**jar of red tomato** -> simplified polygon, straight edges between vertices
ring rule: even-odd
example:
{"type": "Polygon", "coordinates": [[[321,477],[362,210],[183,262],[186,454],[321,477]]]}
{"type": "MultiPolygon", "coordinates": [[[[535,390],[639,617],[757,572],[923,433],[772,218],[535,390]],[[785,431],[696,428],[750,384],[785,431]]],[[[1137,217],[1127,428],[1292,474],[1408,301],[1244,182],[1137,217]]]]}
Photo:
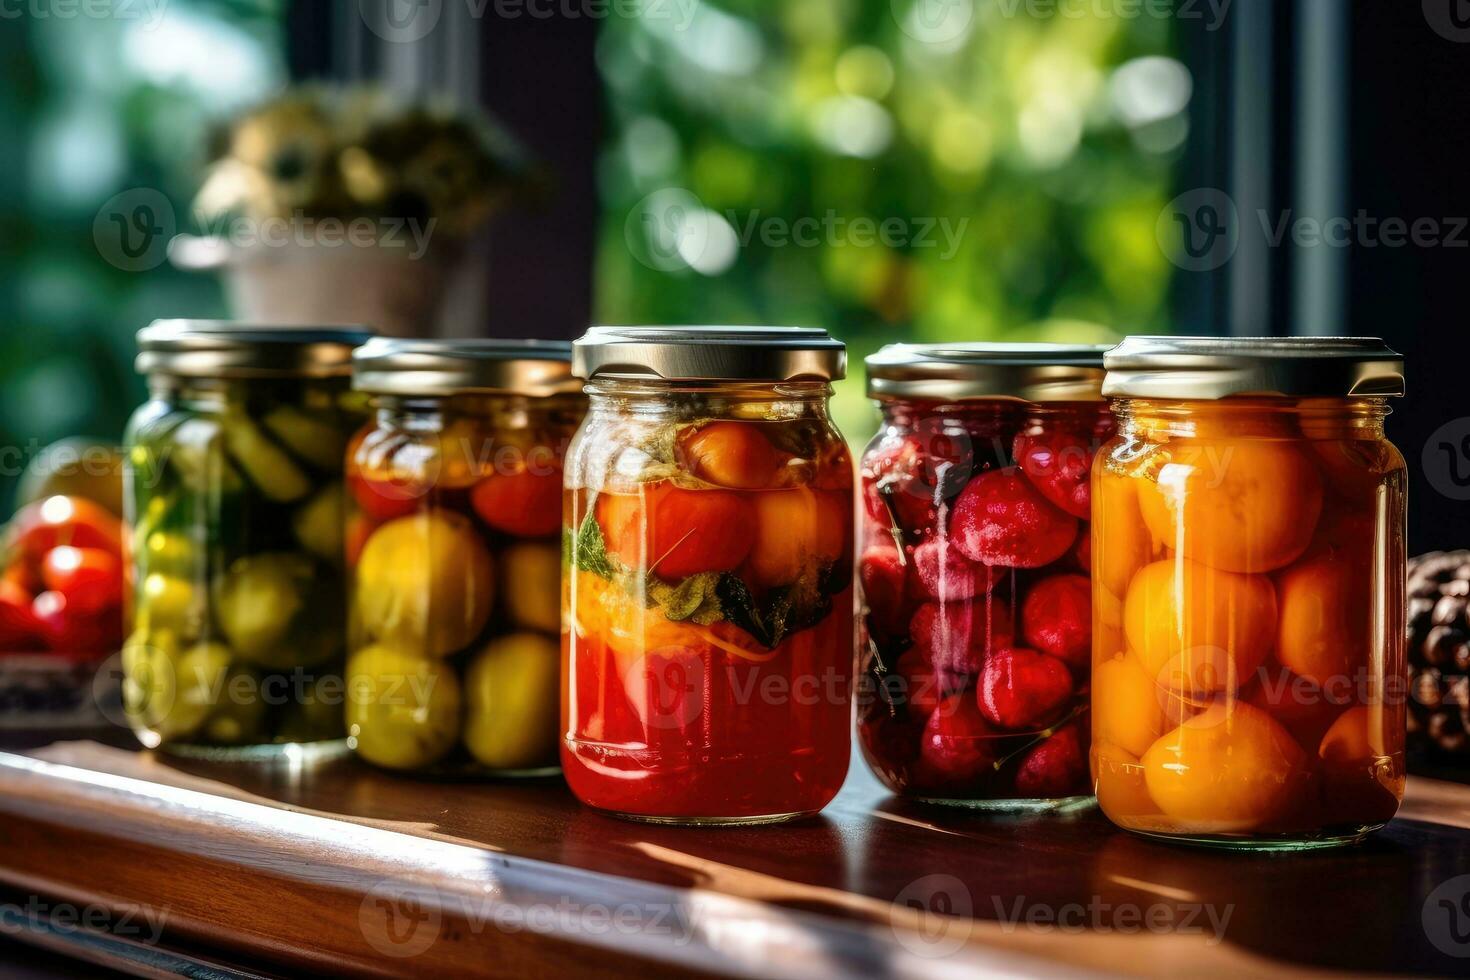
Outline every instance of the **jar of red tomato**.
{"type": "Polygon", "coordinates": [[[566,472],[567,616],[564,620],[563,767],[573,792],[587,805],[624,817],[666,823],[721,824],[774,822],[816,813],[833,798],[845,778],[849,757],[853,650],[852,533],[853,483],[850,453],[827,413],[832,381],[844,375],[845,347],[817,328],[595,328],[574,345],[574,371],[586,379],[590,413],[568,451],[566,472]]]}
{"type": "Polygon", "coordinates": [[[555,771],[558,761],[562,455],[585,410],[579,382],[570,375],[570,345],[543,341],[436,341],[380,339],[363,346],[354,357],[353,387],[372,396],[376,417],[353,440],[348,451],[347,551],[352,581],[346,716],[350,745],[367,761],[386,768],[445,774],[544,775],[555,771]]]}
{"type": "Polygon", "coordinates": [[[876,774],[894,792],[928,801],[995,809],[1047,809],[1086,803],[1089,798],[1087,713],[1091,650],[1090,473],[1092,458],[1113,427],[1101,395],[1102,347],[964,344],[941,346],[892,345],[867,360],[869,393],[880,405],[884,423],[861,460],[863,505],[860,572],[864,601],[858,729],[864,754],[876,774]]]}

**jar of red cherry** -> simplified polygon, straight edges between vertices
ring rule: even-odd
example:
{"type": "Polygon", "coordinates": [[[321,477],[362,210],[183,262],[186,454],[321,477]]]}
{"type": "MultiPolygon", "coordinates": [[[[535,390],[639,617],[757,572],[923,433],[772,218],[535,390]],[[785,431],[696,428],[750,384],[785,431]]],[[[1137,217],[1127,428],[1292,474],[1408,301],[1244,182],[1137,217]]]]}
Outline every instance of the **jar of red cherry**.
{"type": "Polygon", "coordinates": [[[1091,659],[1090,474],[1093,455],[1113,429],[1101,394],[1103,346],[965,344],[937,346],[892,345],[867,359],[868,391],[882,409],[883,425],[862,459],[861,585],[864,597],[858,729],[868,763],[890,790],[926,801],[1002,810],[1052,809],[1089,802],[1087,699],[1091,659]]]}
{"type": "Polygon", "coordinates": [[[852,543],[853,479],[850,451],[827,414],[832,380],[843,377],[846,348],[821,330],[786,328],[608,328],[594,329],[574,345],[574,372],[587,379],[590,412],[566,453],[566,546],[562,763],[570,788],[583,803],[618,816],[654,822],[698,824],[766,823],[813,814],[831,801],[845,779],[850,755],[854,620],[852,543]]]}

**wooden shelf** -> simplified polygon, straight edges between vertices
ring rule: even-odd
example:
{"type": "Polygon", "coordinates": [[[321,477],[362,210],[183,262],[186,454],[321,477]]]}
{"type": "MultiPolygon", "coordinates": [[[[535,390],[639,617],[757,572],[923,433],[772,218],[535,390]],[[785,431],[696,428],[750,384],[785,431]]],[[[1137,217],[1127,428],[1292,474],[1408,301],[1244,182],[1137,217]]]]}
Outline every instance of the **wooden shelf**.
{"type": "Polygon", "coordinates": [[[346,757],[315,764],[216,764],[75,740],[0,755],[0,874],[14,906],[30,902],[43,911],[6,932],[104,964],[165,975],[192,968],[225,976],[313,971],[385,976],[667,975],[960,976],[986,970],[1015,974],[1090,972],[1205,976],[1265,972],[1461,972],[1467,963],[1426,932],[1423,909],[1433,889],[1470,869],[1470,786],[1414,778],[1401,817],[1369,843],[1348,850],[1282,855],[1225,854],[1151,842],[1113,829],[1094,809],[1063,816],[1007,818],[902,803],[886,795],[857,762],[840,798],[816,821],[766,828],[707,830],[653,827],[617,821],[580,808],[559,783],[435,783],[383,774],[346,757]],[[57,930],[45,916],[58,903],[108,910],[99,927],[148,914],[162,927],[157,943],[145,930],[57,930]]]}

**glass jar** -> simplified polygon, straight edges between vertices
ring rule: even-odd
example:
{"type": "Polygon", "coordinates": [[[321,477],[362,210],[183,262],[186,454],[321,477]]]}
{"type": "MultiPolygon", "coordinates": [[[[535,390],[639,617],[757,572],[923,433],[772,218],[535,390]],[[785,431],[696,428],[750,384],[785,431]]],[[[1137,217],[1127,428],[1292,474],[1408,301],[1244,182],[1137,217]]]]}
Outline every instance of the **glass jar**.
{"type": "Polygon", "coordinates": [[[1111,435],[1112,421],[1101,395],[1103,347],[975,344],[935,346],[891,345],[867,360],[869,394],[879,402],[884,423],[860,462],[863,496],[860,574],[864,603],[858,726],[864,757],[893,792],[926,801],[1000,810],[1052,809],[1089,803],[1087,695],[1091,665],[1090,468],[1096,449],[1111,435]]]}
{"type": "Polygon", "coordinates": [[[122,654],[125,704],[132,726],[144,745],[225,755],[270,753],[272,746],[342,739],[342,664],[345,636],[342,467],[345,446],[364,416],[348,385],[351,350],[371,335],[362,329],[261,327],[205,321],[159,321],[139,332],[138,370],[148,378],[151,396],[129,422],[125,476],[130,580],[128,611],[130,634],[122,654]]]}
{"type": "Polygon", "coordinates": [[[1378,340],[1131,338],[1108,354],[1106,388],[1120,425],[1094,469],[1094,623],[1093,760],[1100,804],[1113,823],[1141,833],[1208,844],[1299,849],[1355,840],[1384,825],[1395,813],[1404,789],[1405,690],[1404,617],[1406,471],[1403,459],[1383,433],[1388,398],[1403,392],[1402,360],[1378,340]]]}
{"type": "Polygon", "coordinates": [[[570,375],[570,344],[541,341],[430,341],[378,339],[359,349],[354,360],[354,388],[373,397],[376,417],[354,438],[348,454],[348,551],[352,599],[347,694],[348,742],[361,758],[381,767],[445,775],[550,775],[557,772],[561,610],[562,463],[567,445],[586,409],[579,382],[570,375]]]}
{"type": "Polygon", "coordinates": [[[853,669],[852,466],[847,446],[829,418],[830,381],[843,377],[846,348],[821,330],[789,328],[596,328],[574,345],[575,372],[588,379],[589,414],[568,452],[566,503],[568,549],[563,766],[572,791],[586,804],[617,815],[656,822],[705,824],[774,822],[815,813],[830,801],[844,781],[849,759],[853,669]]]}

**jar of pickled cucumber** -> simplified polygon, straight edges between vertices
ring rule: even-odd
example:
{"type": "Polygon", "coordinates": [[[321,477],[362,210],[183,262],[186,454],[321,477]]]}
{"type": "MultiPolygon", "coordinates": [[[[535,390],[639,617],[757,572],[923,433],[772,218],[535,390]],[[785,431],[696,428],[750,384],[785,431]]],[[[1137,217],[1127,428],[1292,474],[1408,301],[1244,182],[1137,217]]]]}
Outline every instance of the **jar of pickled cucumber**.
{"type": "Polygon", "coordinates": [[[134,414],[127,433],[126,501],[130,531],[129,637],[122,652],[125,708],[144,745],[225,755],[261,755],[292,743],[325,743],[342,739],[345,614],[342,462],[349,438],[366,416],[349,387],[351,351],[371,335],[361,328],[255,327],[225,322],[159,321],[139,332],[138,370],[148,378],[151,399],[134,414]]]}
{"type": "Polygon", "coordinates": [[[1090,468],[1097,450],[1112,433],[1112,418],[1101,395],[1103,347],[1000,344],[890,345],[867,360],[869,393],[880,405],[884,422],[860,462],[863,493],[859,572],[864,601],[858,728],[863,754],[878,777],[895,793],[931,802],[1004,810],[1056,809],[1090,804],[1088,690],[1091,669],[1090,468]]]}
{"type": "Polygon", "coordinates": [[[353,440],[348,455],[347,548],[352,600],[347,696],[348,741],[362,759],[382,767],[445,775],[548,775],[558,770],[561,589],[562,465],[566,447],[586,411],[580,383],[570,373],[570,344],[540,341],[431,341],[376,339],[356,352],[353,387],[372,397],[376,416],[353,440]]]}
{"type": "Polygon", "coordinates": [[[1106,356],[1106,388],[1120,427],[1094,466],[1094,571],[1093,764],[1100,807],[1115,824],[1140,833],[1207,844],[1288,848],[1323,846],[1360,839],[1392,818],[1403,795],[1406,688],[1404,638],[1406,464],[1383,432],[1389,397],[1403,394],[1402,358],[1375,339],[1241,339],[1132,337],[1106,356]]]}
{"type": "Polygon", "coordinates": [[[843,377],[846,348],[822,330],[791,328],[605,328],[594,329],[575,344],[575,372],[588,380],[589,414],[567,454],[567,616],[564,622],[563,766],[572,791],[587,805],[621,816],[657,822],[707,824],[772,822],[815,813],[834,797],[845,777],[849,759],[853,645],[852,535],[853,477],[849,450],[827,414],[831,380],[843,377]]]}

